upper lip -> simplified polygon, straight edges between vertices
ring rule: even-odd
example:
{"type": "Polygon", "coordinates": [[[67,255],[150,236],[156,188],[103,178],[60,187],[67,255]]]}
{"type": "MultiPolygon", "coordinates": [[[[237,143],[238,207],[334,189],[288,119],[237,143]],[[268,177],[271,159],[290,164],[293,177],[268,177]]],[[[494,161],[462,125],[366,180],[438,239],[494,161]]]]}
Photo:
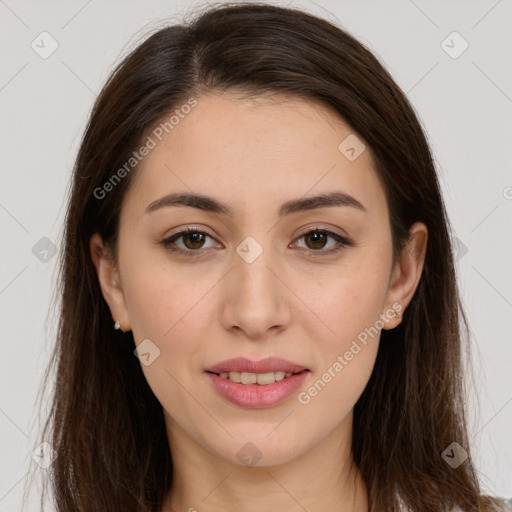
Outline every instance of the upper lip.
{"type": "Polygon", "coordinates": [[[304,366],[281,358],[273,357],[269,357],[256,361],[251,360],[243,357],[239,357],[223,361],[207,369],[204,371],[218,374],[224,372],[268,373],[278,371],[297,373],[308,369],[304,366]]]}

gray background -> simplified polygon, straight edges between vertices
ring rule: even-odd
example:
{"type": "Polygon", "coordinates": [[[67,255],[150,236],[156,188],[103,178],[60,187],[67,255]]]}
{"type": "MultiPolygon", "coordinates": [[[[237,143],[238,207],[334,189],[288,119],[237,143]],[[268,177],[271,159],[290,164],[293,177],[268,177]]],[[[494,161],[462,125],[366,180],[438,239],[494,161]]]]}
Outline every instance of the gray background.
{"type": "MultiPolygon", "coordinates": [[[[512,195],[511,148],[512,80],[511,61],[512,39],[512,0],[428,1],[424,0],[352,1],[321,0],[317,2],[274,2],[304,8],[343,26],[375,52],[407,94],[422,121],[434,151],[448,211],[457,241],[458,277],[471,328],[475,381],[468,380],[469,419],[472,447],[485,492],[503,496],[512,496],[512,390],[511,381],[512,339],[508,322],[512,315],[512,277],[510,272],[512,195]],[[463,41],[450,33],[457,31],[470,46],[459,56],[463,41]]],[[[0,0],[0,112],[1,148],[0,225],[2,236],[0,276],[0,323],[2,332],[0,368],[0,511],[21,510],[21,500],[37,439],[41,422],[36,416],[37,394],[55,332],[56,316],[49,308],[55,283],[57,257],[43,252],[45,236],[59,247],[68,181],[89,110],[110,69],[148,31],[177,20],[198,4],[190,1],[68,1],[64,2],[0,0]],[[45,30],[59,43],[56,51],[45,60],[32,49],[31,43],[42,45],[40,34],[45,30]]],[[[26,510],[37,511],[38,486],[35,482],[26,510]]],[[[51,48],[47,38],[44,49],[51,48]]]]}

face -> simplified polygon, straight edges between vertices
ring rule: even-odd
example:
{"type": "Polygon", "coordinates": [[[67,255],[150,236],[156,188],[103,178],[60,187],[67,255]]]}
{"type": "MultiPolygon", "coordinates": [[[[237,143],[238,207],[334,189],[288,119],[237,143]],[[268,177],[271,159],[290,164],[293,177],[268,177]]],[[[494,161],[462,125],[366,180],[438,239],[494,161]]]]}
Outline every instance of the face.
{"type": "MultiPolygon", "coordinates": [[[[354,132],[339,117],[320,104],[299,99],[288,100],[265,97],[245,101],[233,94],[197,96],[197,105],[170,130],[140,164],[124,200],[120,220],[117,267],[110,267],[107,258],[101,256],[101,242],[96,236],[90,243],[103,292],[115,320],[119,320],[124,330],[132,330],[136,344],[141,346],[141,367],[150,386],[163,407],[171,443],[179,439],[200,447],[211,456],[242,465],[244,454],[259,460],[258,466],[284,463],[328,442],[331,450],[338,440],[350,433],[353,407],[366,386],[373,369],[382,328],[394,328],[401,320],[393,317],[392,305],[402,316],[420,277],[426,234],[423,225],[415,225],[412,239],[419,251],[405,251],[403,259],[393,265],[387,201],[368,150],[351,152],[342,142],[354,132]],[[258,362],[270,357],[281,358],[297,366],[292,375],[271,385],[234,383],[207,372],[223,361],[239,357],[258,362]],[[177,193],[207,196],[224,205],[225,211],[203,200],[203,208],[157,200],[177,193]],[[329,203],[304,199],[335,193],[339,195],[329,203]]],[[[281,361],[274,369],[286,366],[281,361]]]]}

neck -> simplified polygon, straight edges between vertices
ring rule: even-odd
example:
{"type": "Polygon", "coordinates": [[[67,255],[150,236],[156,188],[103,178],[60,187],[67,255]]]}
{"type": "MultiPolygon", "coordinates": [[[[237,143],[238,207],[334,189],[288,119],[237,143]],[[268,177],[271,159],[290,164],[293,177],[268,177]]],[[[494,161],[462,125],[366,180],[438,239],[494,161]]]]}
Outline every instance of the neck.
{"type": "Polygon", "coordinates": [[[241,510],[248,512],[295,512],[301,510],[316,512],[328,510],[339,512],[368,512],[368,496],[363,477],[353,461],[351,450],[351,417],[347,417],[345,421],[326,438],[297,457],[278,464],[247,466],[218,456],[198,444],[170,418],[166,417],[169,442],[173,463],[173,481],[161,512],[203,512],[237,512],[241,510]]]}

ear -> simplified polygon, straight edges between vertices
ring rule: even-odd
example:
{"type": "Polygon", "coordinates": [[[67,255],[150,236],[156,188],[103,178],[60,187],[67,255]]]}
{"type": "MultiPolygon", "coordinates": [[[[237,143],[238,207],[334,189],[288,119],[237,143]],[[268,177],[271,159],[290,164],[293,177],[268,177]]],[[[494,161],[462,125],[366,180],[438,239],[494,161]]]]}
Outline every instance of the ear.
{"type": "Polygon", "coordinates": [[[131,328],[123,290],[121,284],[119,271],[110,252],[104,245],[101,237],[97,232],[90,238],[90,249],[91,257],[97,273],[102,294],[109,307],[114,322],[119,320],[122,331],[129,331],[131,328]]]}
{"type": "Polygon", "coordinates": [[[397,262],[396,262],[392,273],[386,302],[388,312],[392,309],[396,310],[400,317],[398,318],[388,315],[385,324],[384,329],[391,329],[395,327],[400,323],[403,313],[409,304],[415,292],[421,276],[423,269],[427,246],[428,236],[428,230],[425,224],[420,222],[416,222],[411,227],[409,231],[410,237],[406,245],[402,250],[397,262]]]}

